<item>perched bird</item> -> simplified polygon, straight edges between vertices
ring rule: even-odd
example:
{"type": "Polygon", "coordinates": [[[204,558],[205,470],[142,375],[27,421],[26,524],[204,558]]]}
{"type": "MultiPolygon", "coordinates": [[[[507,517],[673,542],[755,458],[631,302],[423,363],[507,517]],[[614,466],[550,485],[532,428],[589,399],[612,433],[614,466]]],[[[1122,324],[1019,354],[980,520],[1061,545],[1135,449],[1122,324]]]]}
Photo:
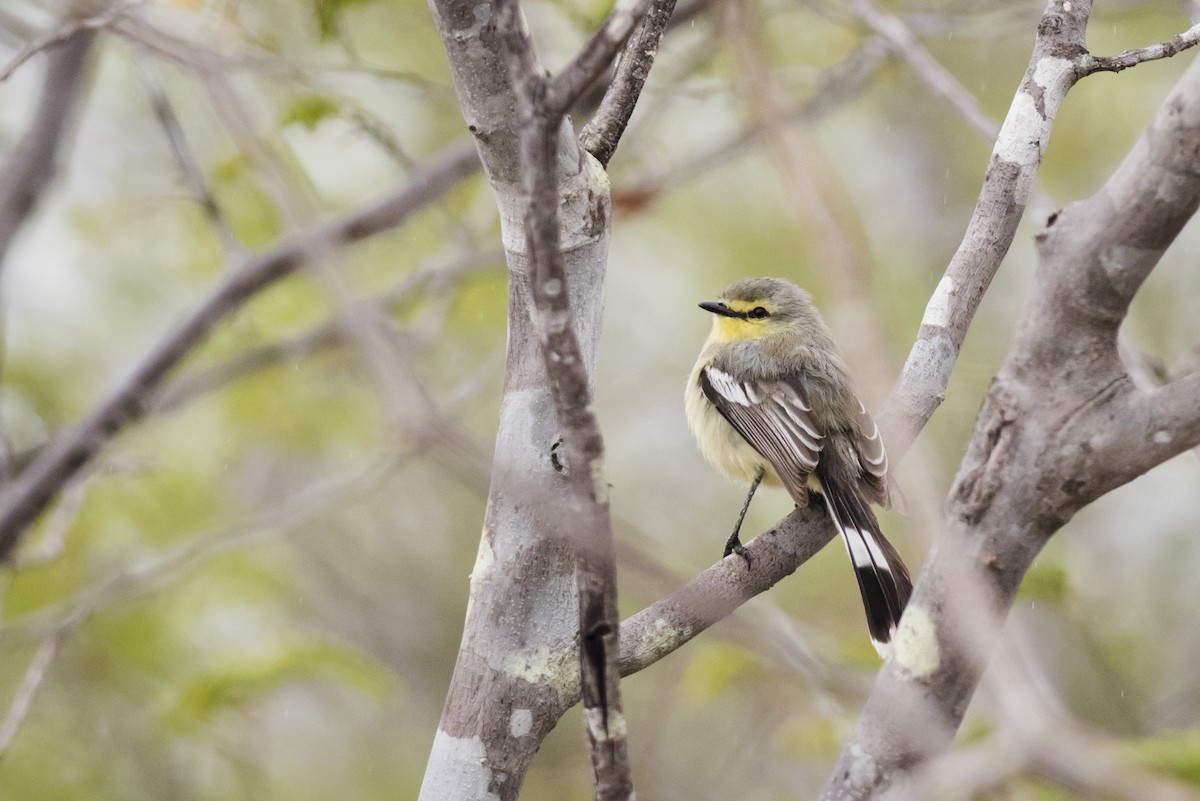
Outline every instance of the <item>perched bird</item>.
{"type": "Polygon", "coordinates": [[[739,540],[740,527],[759,482],[784,487],[798,506],[808,505],[810,478],[815,479],[826,500],[826,506],[847,547],[863,599],[871,640],[883,655],[912,591],[911,579],[898,553],[884,536],[868,502],[890,508],[892,501],[887,458],[878,428],[855,393],[848,370],[823,319],[804,290],[781,278],[746,278],[731,285],[718,300],[698,304],[714,316],[712,329],[691,374],[684,394],[688,421],[703,456],[727,477],[750,483],[750,489],[724,553],[737,552],[750,565],[749,556],[739,540]]]}

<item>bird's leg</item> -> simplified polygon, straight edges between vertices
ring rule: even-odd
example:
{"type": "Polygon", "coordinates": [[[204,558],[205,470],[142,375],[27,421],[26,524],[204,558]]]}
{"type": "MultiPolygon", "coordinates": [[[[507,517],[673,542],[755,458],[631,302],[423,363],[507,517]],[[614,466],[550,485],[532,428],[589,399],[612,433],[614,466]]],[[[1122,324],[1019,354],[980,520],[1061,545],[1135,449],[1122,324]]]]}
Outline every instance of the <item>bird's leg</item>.
{"type": "Polygon", "coordinates": [[[749,568],[751,562],[751,558],[748,552],[739,539],[740,528],[746,515],[752,499],[764,475],[764,470],[760,469],[751,485],[747,496],[741,510],[733,531],[726,543],[723,556],[727,557],[731,553],[736,553],[743,559],[749,568]]]}

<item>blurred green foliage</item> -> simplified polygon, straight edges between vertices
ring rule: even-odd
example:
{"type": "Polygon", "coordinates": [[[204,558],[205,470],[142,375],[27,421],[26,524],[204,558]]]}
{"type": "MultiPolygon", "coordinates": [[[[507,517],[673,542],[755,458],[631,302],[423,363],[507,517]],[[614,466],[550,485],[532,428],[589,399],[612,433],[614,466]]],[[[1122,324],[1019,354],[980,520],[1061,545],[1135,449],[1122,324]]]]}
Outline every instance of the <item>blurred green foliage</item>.
{"type": "MultiPolygon", "coordinates": [[[[481,264],[444,277],[464,257],[500,246],[494,201],[482,178],[472,178],[396,230],[331,254],[323,269],[282,279],[223,322],[171,379],[183,381],[331,325],[323,344],[290,350],[236,379],[212,379],[180,406],[157,412],[109,445],[91,473],[31,533],[2,587],[0,711],[17,690],[38,643],[82,605],[85,621],[67,635],[0,766],[0,800],[415,798],[454,663],[487,492],[487,464],[503,380],[507,285],[499,264],[481,264]],[[361,348],[361,325],[382,313],[376,299],[429,271],[436,277],[392,306],[380,349],[361,348]],[[436,413],[461,438],[428,435],[428,416],[436,413]],[[387,379],[409,383],[398,401],[381,390],[387,379]]],[[[61,181],[5,262],[5,334],[0,434],[14,461],[71,427],[230,270],[303,226],[372,201],[466,131],[428,8],[422,0],[185,0],[135,12],[172,47],[131,48],[123,38],[102,34],[95,78],[61,181]],[[189,150],[229,229],[221,233],[196,201],[146,100],[135,59],[152,61],[183,124],[189,150]]],[[[867,30],[843,6],[763,0],[761,40],[748,49],[719,5],[671,31],[611,171],[617,198],[595,402],[604,429],[622,557],[622,608],[634,611],[713,562],[745,491],[716,477],[695,452],[681,414],[682,385],[708,324],[695,306],[744,274],[783,274],[810,288],[848,352],[862,344],[856,306],[826,261],[830,232],[796,210],[845,196],[843,231],[864,231],[866,308],[883,326],[882,361],[898,371],[928,300],[970,216],[990,148],[899,59],[886,59],[808,126],[802,161],[820,165],[811,197],[797,198],[776,150],[761,137],[715,155],[754,118],[746,51],[765,62],[785,103],[799,103],[864,42],[867,30]]],[[[837,543],[733,618],[624,684],[638,788],[650,798],[811,798],[854,722],[879,661],[867,640],[854,578],[837,543]]],[[[1197,785],[1200,634],[1196,632],[1195,457],[1186,455],[1079,514],[1028,573],[1012,623],[1032,644],[1047,685],[1074,715],[1108,730],[1144,768],[1197,785]]],[[[910,513],[883,517],[889,534],[918,570],[988,382],[1001,360],[1036,265],[1031,215],[983,303],[942,406],[900,472],[910,513]]],[[[1190,56],[1084,80],[1063,106],[1038,180],[1054,206],[1093,193],[1139,134],[1190,56]]],[[[1024,67],[1041,3],[888,3],[991,117],[1002,119],[1024,67]]],[[[1185,363],[1200,334],[1196,233],[1189,231],[1140,294],[1128,327],[1136,342],[1169,369],[1185,363]]],[[[581,720],[573,711],[544,744],[525,783],[529,799],[590,798],[581,720]]],[[[1092,49],[1106,54],[1164,39],[1189,25],[1175,3],[1098,4],[1090,29],[1092,49]]],[[[611,7],[609,1],[524,3],[544,64],[561,65],[611,7]]],[[[26,130],[38,91],[36,59],[0,85],[0,150],[26,130]]],[[[762,530],[791,509],[783,494],[759,493],[745,531],[762,530]]],[[[1037,776],[1015,777],[1010,797],[1073,798],[1073,793],[1037,776]]],[[[997,730],[993,709],[979,703],[959,737],[977,743],[997,730]]],[[[38,16],[37,0],[17,0],[9,14],[38,16]]]]}

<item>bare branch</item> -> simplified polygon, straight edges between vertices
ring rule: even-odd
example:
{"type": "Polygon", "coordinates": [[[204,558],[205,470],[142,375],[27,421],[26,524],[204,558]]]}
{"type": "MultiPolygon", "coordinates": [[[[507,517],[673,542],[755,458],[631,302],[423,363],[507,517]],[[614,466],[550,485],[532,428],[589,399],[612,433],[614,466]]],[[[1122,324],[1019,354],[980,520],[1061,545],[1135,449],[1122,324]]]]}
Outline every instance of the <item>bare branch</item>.
{"type": "MultiPolygon", "coordinates": [[[[971,442],[947,504],[939,545],[923,569],[884,670],[878,676],[864,712],[822,797],[828,800],[868,798],[948,746],[979,681],[1024,574],[1049,537],[1081,507],[1200,440],[1199,380],[1190,376],[1149,394],[1135,389],[1117,354],[1117,331],[1135,292],[1200,204],[1200,153],[1194,148],[1200,117],[1200,61],[1194,62],[1164,102],[1158,116],[1104,186],[1092,198],[1066,207],[1040,236],[1038,281],[1019,319],[1008,357],[985,398],[971,442]],[[1152,428],[1154,406],[1161,404],[1174,427],[1160,437],[1152,428]]],[[[1071,7],[1083,16],[1039,28],[1074,29],[1079,36],[1091,7],[1073,0],[1071,7]]],[[[1091,769],[1064,757],[1058,763],[1074,775],[1091,769]]]]}
{"type": "Polygon", "coordinates": [[[170,148],[181,176],[188,188],[220,238],[227,258],[242,256],[243,250],[202,173],[188,144],[186,135],[164,88],[156,66],[140,52],[135,62],[144,88],[150,100],[152,108],[170,148]]]}
{"type": "Polygon", "coordinates": [[[1141,63],[1171,57],[1200,43],[1200,23],[1186,31],[1173,37],[1167,41],[1141,48],[1127,50],[1114,56],[1091,56],[1085,59],[1082,68],[1086,76],[1096,72],[1118,72],[1141,63]]]}
{"type": "Polygon", "coordinates": [[[618,51],[625,43],[650,6],[652,0],[618,0],[600,27],[579,52],[549,83],[546,89],[547,108],[558,114],[564,114],[612,62],[618,51]]]}
{"type": "MultiPolygon", "coordinates": [[[[614,189],[614,203],[619,207],[640,208],[676,185],[696,178],[732,158],[766,135],[769,125],[759,122],[745,127],[706,150],[692,156],[681,162],[650,173],[634,184],[614,189]]],[[[789,124],[814,120],[835,109],[858,93],[886,55],[886,51],[878,37],[871,37],[838,64],[827,69],[821,76],[812,94],[783,113],[781,122],[789,124]]]]}
{"type": "Polygon", "coordinates": [[[629,675],[647,667],[680,647],[709,627],[731,614],[747,601],[778,583],[823,548],[837,533],[821,506],[815,503],[804,509],[798,508],[772,528],[758,536],[745,546],[755,569],[747,570],[739,559],[723,559],[688,582],[682,587],[628,618],[621,625],[621,648],[620,667],[622,675],[629,675]]]}
{"type": "Polygon", "coordinates": [[[34,696],[44,680],[64,639],[81,624],[87,614],[82,610],[71,615],[46,636],[38,648],[17,689],[8,711],[0,725],[0,760],[6,754],[21,724],[24,720],[34,696]]]}
{"type": "Polygon", "coordinates": [[[49,51],[66,44],[82,35],[90,41],[97,29],[109,26],[127,13],[132,8],[146,0],[116,0],[100,13],[93,16],[73,19],[65,23],[57,29],[30,42],[19,50],[0,70],[0,82],[7,80],[21,65],[40,52],[49,51]]]}
{"type": "Polygon", "coordinates": [[[0,266],[3,261],[17,233],[36,206],[55,174],[55,162],[83,92],[83,80],[95,35],[91,30],[81,31],[75,30],[54,50],[49,53],[41,98],[30,129],[0,170],[0,266]]]}
{"type": "Polygon", "coordinates": [[[676,4],[675,0],[652,0],[650,7],[628,41],[619,59],[615,76],[604,96],[596,113],[583,128],[579,137],[580,145],[595,157],[602,165],[607,166],[624,132],[655,59],[676,4]]]}
{"type": "Polygon", "coordinates": [[[927,306],[919,330],[903,370],[878,419],[890,452],[903,453],[942,401],[953,368],[972,318],[1011,243],[1026,206],[1060,103],[1078,78],[1077,61],[1061,57],[1063,53],[1084,54],[1084,28],[1092,6],[1090,0],[1070,4],[1050,0],[1044,12],[1029,64],[997,138],[976,205],[963,238],[927,306]]]}
{"type": "Polygon", "coordinates": [[[888,42],[891,48],[902,56],[913,71],[934,93],[945,101],[953,108],[987,141],[994,141],[999,132],[999,126],[952,74],[936,61],[899,17],[882,11],[872,0],[855,0],[855,12],[869,28],[888,42]]]}
{"type": "MultiPolygon", "coordinates": [[[[170,411],[185,405],[200,396],[239,379],[278,364],[297,361],[321,350],[343,344],[346,338],[344,327],[335,320],[285,340],[251,349],[217,365],[187,373],[166,385],[153,399],[154,412],[170,411]]],[[[393,311],[409,301],[413,295],[431,284],[445,285],[475,271],[497,267],[503,264],[503,253],[498,250],[470,254],[443,268],[420,271],[407,277],[380,298],[380,302],[393,311]]]]}
{"type": "Polygon", "coordinates": [[[44,451],[4,495],[5,506],[0,515],[0,560],[9,558],[23,531],[49,504],[64,484],[112,438],[129,424],[145,416],[153,396],[168,373],[225,318],[266,286],[340,247],[397,226],[479,168],[474,150],[467,146],[450,147],[431,166],[412,175],[402,189],[366,207],[294,236],[274,251],[253,258],[231,273],[180,325],[165,336],[112,394],[95,408],[81,426],[44,451]]]}

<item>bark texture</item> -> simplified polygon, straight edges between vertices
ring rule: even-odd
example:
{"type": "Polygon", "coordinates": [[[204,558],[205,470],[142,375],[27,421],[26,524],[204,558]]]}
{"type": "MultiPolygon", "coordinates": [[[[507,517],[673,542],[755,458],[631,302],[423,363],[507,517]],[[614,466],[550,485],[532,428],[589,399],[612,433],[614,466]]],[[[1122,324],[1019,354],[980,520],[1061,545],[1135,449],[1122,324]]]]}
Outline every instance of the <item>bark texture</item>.
{"type": "MultiPolygon", "coordinates": [[[[496,5],[437,0],[430,5],[448,56],[464,118],[474,137],[499,208],[509,273],[509,323],[506,374],[487,510],[476,564],[471,577],[470,602],[461,646],[421,791],[421,801],[480,798],[516,799],[531,758],[561,715],[579,696],[578,606],[572,528],[570,468],[561,451],[555,403],[533,314],[535,289],[525,225],[526,195],[521,182],[520,115],[504,52],[496,5]]],[[[556,125],[548,138],[557,174],[558,249],[568,281],[562,290],[583,373],[591,376],[599,334],[608,239],[609,185],[603,171],[580,149],[566,120],[556,125]]]]}
{"type": "Polygon", "coordinates": [[[951,491],[938,544],[922,572],[889,660],[877,679],[861,719],[822,798],[828,801],[871,798],[904,778],[914,766],[948,747],[977,685],[1024,573],[1051,535],[1085,505],[1200,441],[1200,376],[1193,374],[1150,392],[1136,388],[1117,355],[1117,330],[1135,293],[1200,202],[1200,64],[1191,66],[1121,166],[1092,198],[1065,207],[1038,238],[1039,270],[1031,298],[1021,314],[1007,359],[987,394],[967,453],[951,491]]]}

